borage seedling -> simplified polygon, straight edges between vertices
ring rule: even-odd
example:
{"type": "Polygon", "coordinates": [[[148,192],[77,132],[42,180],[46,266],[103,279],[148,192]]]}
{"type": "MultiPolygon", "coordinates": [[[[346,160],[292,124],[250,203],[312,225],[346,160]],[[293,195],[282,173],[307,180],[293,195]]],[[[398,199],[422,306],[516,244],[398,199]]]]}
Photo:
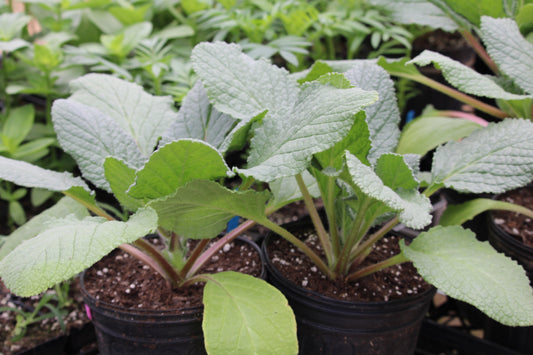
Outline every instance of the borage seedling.
{"type": "Polygon", "coordinates": [[[512,119],[477,130],[459,142],[450,142],[436,149],[431,174],[422,174],[425,180],[419,180],[418,168],[419,156],[394,153],[400,132],[398,128],[399,116],[390,77],[382,68],[368,61],[352,61],[344,63],[348,70],[344,74],[334,73],[325,63],[318,63],[298,80],[264,61],[252,61],[235,45],[203,43],[194,48],[192,59],[193,65],[216,109],[238,119],[243,126],[259,116],[253,125],[247,168],[233,168],[246,181],[236,193],[212,181],[196,180],[184,185],[165,200],[152,203],[163,226],[184,235],[205,230],[205,217],[223,224],[234,213],[248,220],[240,228],[257,223],[269,228],[296,246],[309,257],[328,278],[352,281],[386,267],[410,260],[426,280],[451,296],[468,302],[502,323],[513,325],[533,325],[533,294],[524,270],[514,262],[485,243],[477,241],[473,232],[459,227],[435,227],[421,234],[409,245],[400,242],[401,253],[379,264],[363,268],[358,267],[369,253],[373,244],[399,223],[418,230],[430,224],[432,207],[428,197],[443,187],[474,193],[489,192],[496,193],[527,184],[533,177],[533,124],[528,120],[512,119]],[[267,219],[270,213],[291,201],[304,198],[325,256],[323,260],[289,231],[267,219]],[[352,88],[352,86],[379,91],[380,101],[356,114],[337,114],[354,105],[365,106],[376,98],[375,93],[352,88]],[[312,200],[313,196],[322,197],[329,228],[322,223],[312,200]],[[273,195],[246,190],[254,181],[267,182],[273,195]],[[371,227],[378,225],[377,232],[369,233],[371,227]],[[354,90],[360,90],[354,97],[347,94],[354,90]]]}

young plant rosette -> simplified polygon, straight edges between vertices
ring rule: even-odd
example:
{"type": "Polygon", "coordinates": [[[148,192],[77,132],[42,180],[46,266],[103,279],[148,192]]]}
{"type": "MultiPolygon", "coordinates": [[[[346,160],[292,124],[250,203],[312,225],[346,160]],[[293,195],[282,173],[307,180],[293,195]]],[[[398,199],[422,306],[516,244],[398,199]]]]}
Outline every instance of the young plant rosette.
{"type": "MultiPolygon", "coordinates": [[[[64,196],[57,204],[31,220],[8,237],[0,250],[0,277],[12,292],[21,296],[36,295],[63,280],[71,278],[98,261],[117,247],[142,260],[165,278],[171,286],[177,288],[198,282],[205,282],[203,325],[205,349],[210,354],[279,354],[295,354],[298,349],[294,316],[283,295],[264,281],[242,273],[224,272],[213,274],[198,274],[200,267],[228,242],[238,236],[235,232],[227,234],[208,248],[208,243],[224,229],[225,223],[211,224],[209,219],[200,224],[210,227],[189,231],[186,236],[177,234],[167,221],[173,219],[168,196],[179,197],[178,188],[195,181],[215,181],[233,174],[225,163],[220,145],[238,142],[233,131],[235,120],[212,109],[200,84],[191,91],[179,112],[174,111],[172,98],[150,96],[139,86],[107,75],[90,74],[71,82],[72,95],[68,99],[55,100],[52,110],[53,122],[61,147],[75,159],[84,178],[97,187],[113,194],[120,203],[122,209],[110,208],[96,201],[94,192],[82,178],[49,170],[20,161],[0,157],[0,178],[25,186],[63,192],[64,196]],[[156,231],[165,243],[166,249],[157,250],[142,237],[156,231]],[[189,251],[186,247],[188,238],[198,239],[197,247],[189,251]],[[207,128],[211,117],[218,125],[207,128]],[[191,117],[196,127],[186,126],[191,117]],[[167,208],[159,208],[163,202],[167,208]]],[[[180,215],[186,212],[180,204],[180,215]]]]}

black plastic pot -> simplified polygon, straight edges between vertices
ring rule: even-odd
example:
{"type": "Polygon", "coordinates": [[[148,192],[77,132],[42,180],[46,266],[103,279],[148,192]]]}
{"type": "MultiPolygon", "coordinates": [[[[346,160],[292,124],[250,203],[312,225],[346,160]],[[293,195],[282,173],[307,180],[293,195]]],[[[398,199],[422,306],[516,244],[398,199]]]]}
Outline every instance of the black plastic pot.
{"type": "MultiPolygon", "coordinates": [[[[203,307],[196,307],[187,309],[158,311],[130,309],[115,306],[111,304],[99,301],[85,291],[83,272],[80,279],[81,290],[86,304],[90,309],[92,319],[96,332],[99,354],[104,355],[142,355],[153,354],[162,355],[166,354],[195,355],[206,354],[203,338],[202,323],[203,307]]],[[[244,238],[240,240],[253,246],[263,258],[260,248],[254,243],[244,238]]],[[[262,270],[262,277],[265,278],[266,272],[263,265],[262,270]]]]}
{"type": "Polygon", "coordinates": [[[280,290],[287,298],[296,316],[298,331],[299,353],[303,355],[328,354],[333,355],[356,355],[360,354],[405,355],[413,354],[415,350],[420,327],[435,291],[433,288],[421,294],[403,299],[384,302],[349,302],[332,299],[300,287],[285,278],[269,260],[267,247],[272,239],[278,237],[270,233],[265,239],[262,247],[266,262],[269,282],[280,290]]]}
{"type": "MultiPolygon", "coordinates": [[[[516,239],[495,223],[493,213],[487,213],[488,237],[490,244],[497,250],[505,254],[518,262],[525,270],[529,278],[531,286],[533,283],[533,248],[527,246],[523,243],[516,239]]],[[[526,354],[533,354],[533,326],[527,327],[509,327],[501,324],[491,319],[487,318],[485,326],[485,338],[514,350],[520,351],[526,354]]]]}

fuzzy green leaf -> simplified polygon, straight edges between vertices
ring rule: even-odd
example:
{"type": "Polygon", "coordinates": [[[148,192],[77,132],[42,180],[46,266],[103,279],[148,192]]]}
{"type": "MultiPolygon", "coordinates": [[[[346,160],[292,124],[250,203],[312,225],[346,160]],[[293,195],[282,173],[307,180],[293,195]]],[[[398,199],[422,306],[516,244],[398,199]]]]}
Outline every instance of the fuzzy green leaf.
{"type": "Polygon", "coordinates": [[[443,8],[452,13],[450,15],[455,17],[460,16],[465,18],[472,24],[478,28],[480,24],[480,20],[483,15],[494,17],[505,17],[510,15],[510,6],[508,9],[505,3],[510,1],[508,0],[478,0],[474,1],[454,0],[429,0],[429,2],[440,5],[443,8]]]}
{"type": "Polygon", "coordinates": [[[97,109],[115,121],[124,131],[133,137],[139,151],[145,156],[150,156],[159,138],[167,131],[177,115],[173,107],[173,101],[171,97],[165,97],[153,96],[145,92],[141,86],[108,75],[98,74],[88,74],[71,82],[70,85],[73,92],[71,99],[97,109]]]}
{"type": "Polygon", "coordinates": [[[176,189],[195,179],[212,179],[226,176],[229,170],[224,160],[218,151],[203,141],[191,140],[179,140],[168,144],[160,148],[152,154],[149,160],[142,169],[137,172],[137,177],[135,183],[130,189],[128,193],[131,196],[138,199],[155,199],[175,193],[176,189]]]}
{"type": "MultiPolygon", "coordinates": [[[[506,91],[488,76],[482,75],[471,68],[459,62],[436,52],[425,50],[419,55],[407,63],[423,66],[427,65],[433,62],[437,68],[441,69],[444,77],[449,83],[460,90],[473,95],[491,98],[507,100],[520,100],[529,98],[532,96],[514,94],[506,91]]],[[[505,52],[509,54],[509,49],[505,47],[505,52]]],[[[533,71],[533,67],[528,69],[533,71]]],[[[528,75],[523,73],[522,75],[528,75]]]]}
{"type": "Polygon", "coordinates": [[[491,199],[479,198],[455,205],[448,205],[439,220],[439,224],[444,226],[451,225],[460,225],[467,221],[484,212],[490,210],[504,210],[527,214],[528,215],[533,217],[533,211],[530,210],[523,206],[507,202],[491,199]]]}
{"type": "Polygon", "coordinates": [[[399,218],[402,223],[411,228],[420,229],[427,225],[431,222],[431,204],[428,198],[418,193],[417,189],[406,190],[401,188],[396,192],[386,185],[370,167],[364,164],[354,156],[346,151],[346,161],[349,173],[353,183],[358,187],[363,194],[381,202],[389,208],[399,213],[399,218]]]}
{"type": "Polygon", "coordinates": [[[204,333],[206,350],[210,355],[287,354],[298,354],[298,344],[296,334],[296,323],[293,312],[284,296],[276,289],[264,281],[245,274],[233,272],[223,272],[207,276],[209,280],[206,284],[204,291],[204,316],[202,325],[204,333]]]}
{"type": "Polygon", "coordinates": [[[116,198],[122,206],[131,211],[135,211],[144,205],[143,201],[133,198],[126,193],[135,180],[136,174],[136,170],[131,168],[121,160],[110,157],[105,160],[104,165],[105,177],[109,184],[112,191],[116,198]]]}
{"type": "Polygon", "coordinates": [[[481,36],[489,54],[504,74],[508,76],[527,93],[533,94],[533,45],[522,36],[516,22],[508,18],[499,18],[499,19],[483,16],[481,22],[481,36]]]}
{"type": "Polygon", "coordinates": [[[122,160],[132,167],[137,168],[141,167],[144,162],[145,158],[139,149],[133,137],[123,130],[118,123],[97,109],[75,101],[71,99],[65,100],[61,99],[54,102],[52,109],[52,113],[55,131],[62,148],[76,160],[83,176],[99,187],[110,191],[109,184],[106,179],[103,165],[106,158],[111,156],[122,160]]]}
{"type": "Polygon", "coordinates": [[[375,173],[383,182],[387,186],[394,190],[400,188],[408,190],[417,188],[419,184],[414,175],[410,167],[405,161],[403,156],[396,154],[384,154],[377,160],[375,168],[375,173]]]}
{"type": "Polygon", "coordinates": [[[469,135],[474,131],[482,127],[479,124],[468,120],[437,116],[420,116],[415,119],[405,126],[401,133],[400,140],[396,149],[396,153],[404,154],[411,153],[423,156],[436,147],[449,141],[456,141],[469,135]]]}
{"type": "Polygon", "coordinates": [[[110,221],[97,217],[88,217],[82,220],[67,217],[63,219],[50,221],[48,228],[30,240],[21,244],[0,262],[0,275],[8,288],[14,293],[24,297],[34,295],[44,291],[48,288],[77,274],[92,265],[121,244],[132,242],[145,235],[154,231],[157,226],[157,214],[151,209],[141,209],[126,222],[110,221]]]}
{"type": "Polygon", "coordinates": [[[433,159],[432,176],[432,182],[438,184],[442,183],[447,187],[453,188],[461,192],[484,193],[482,192],[500,193],[510,189],[522,186],[533,180],[533,122],[521,119],[507,119],[497,124],[491,124],[485,128],[474,131],[471,135],[458,142],[450,142],[436,149],[433,159]]]}
{"type": "Polygon", "coordinates": [[[215,182],[203,180],[194,180],[177,190],[175,194],[151,203],[149,206],[155,209],[159,217],[159,224],[164,228],[175,232],[188,238],[213,238],[225,228],[228,221],[236,215],[249,219],[260,221],[267,219],[265,213],[265,203],[271,195],[267,192],[258,192],[250,190],[243,192],[229,190],[215,182]]]}
{"type": "Polygon", "coordinates": [[[374,63],[364,61],[360,61],[355,64],[345,75],[352,85],[367,90],[375,90],[379,96],[379,100],[375,103],[366,107],[364,110],[366,114],[366,119],[370,133],[370,138],[372,145],[368,158],[370,162],[374,163],[378,157],[385,153],[393,152],[398,142],[400,134],[399,126],[400,120],[400,116],[395,93],[394,84],[389,75],[383,68],[374,63]]]}
{"type": "Polygon", "coordinates": [[[412,261],[422,277],[451,297],[470,303],[491,317],[504,324],[512,326],[520,326],[533,325],[533,291],[529,285],[529,281],[522,267],[514,261],[493,249],[487,242],[480,242],[476,240],[474,233],[457,226],[449,227],[436,227],[427,232],[423,232],[407,247],[402,240],[400,246],[405,256],[412,261]]]}
{"type": "Polygon", "coordinates": [[[31,219],[8,236],[0,249],[0,261],[16,247],[25,240],[30,239],[42,232],[46,227],[46,223],[51,219],[65,217],[69,215],[74,215],[78,220],[89,216],[87,209],[79,203],[68,197],[64,197],[53,206],[47,209],[31,219]]]}

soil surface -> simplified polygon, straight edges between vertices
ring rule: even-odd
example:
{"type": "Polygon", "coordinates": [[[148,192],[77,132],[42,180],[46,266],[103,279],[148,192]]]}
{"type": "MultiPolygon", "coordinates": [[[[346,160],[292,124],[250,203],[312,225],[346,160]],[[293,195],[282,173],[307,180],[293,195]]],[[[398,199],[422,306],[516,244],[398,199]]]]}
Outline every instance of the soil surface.
{"type": "MultiPolygon", "coordinates": [[[[304,288],[321,294],[328,297],[345,301],[387,301],[421,293],[432,287],[424,281],[411,263],[405,263],[388,268],[350,283],[341,280],[335,281],[327,279],[317,268],[308,257],[283,239],[275,239],[268,248],[269,258],[282,274],[294,283],[304,288]]],[[[367,258],[363,264],[365,266],[389,258],[399,252],[398,237],[390,236],[384,238],[374,246],[374,250],[367,258]]],[[[301,238],[310,247],[317,252],[323,254],[318,241],[318,237],[312,233],[307,233],[301,238]]]]}
{"type": "MultiPolygon", "coordinates": [[[[0,354],[8,355],[15,354],[31,349],[45,342],[68,333],[73,328],[81,329],[83,325],[87,324],[89,321],[86,315],[81,295],[79,291],[79,281],[75,279],[71,286],[70,295],[73,303],[65,309],[65,315],[63,318],[67,332],[63,333],[57,318],[49,318],[29,326],[25,337],[15,342],[11,341],[12,333],[16,323],[15,312],[0,312],[0,338],[3,341],[0,348],[0,354]]],[[[0,280],[0,307],[13,307],[26,310],[32,310],[39,301],[41,296],[36,296],[28,298],[22,298],[12,295],[0,280]]],[[[51,304],[56,304],[52,300],[51,304]]],[[[45,308],[43,312],[48,311],[45,308]]]]}
{"type": "MultiPolygon", "coordinates": [[[[493,214],[495,223],[518,240],[522,242],[527,246],[533,248],[533,222],[531,218],[519,213],[504,211],[494,211],[493,214]]],[[[504,193],[497,199],[504,201],[524,206],[530,209],[533,209],[533,186],[529,186],[504,193]]]]}
{"type": "MultiPolygon", "coordinates": [[[[97,299],[108,303],[127,308],[162,310],[182,309],[202,306],[203,283],[177,289],[172,289],[171,285],[162,277],[145,264],[128,254],[120,250],[115,250],[88,270],[85,277],[85,286],[88,292],[97,299]]],[[[261,275],[262,265],[259,253],[249,244],[237,240],[222,249],[201,269],[199,273],[215,273],[223,271],[237,271],[258,277],[261,275]]],[[[158,241],[157,238],[150,241],[158,241]]]]}

